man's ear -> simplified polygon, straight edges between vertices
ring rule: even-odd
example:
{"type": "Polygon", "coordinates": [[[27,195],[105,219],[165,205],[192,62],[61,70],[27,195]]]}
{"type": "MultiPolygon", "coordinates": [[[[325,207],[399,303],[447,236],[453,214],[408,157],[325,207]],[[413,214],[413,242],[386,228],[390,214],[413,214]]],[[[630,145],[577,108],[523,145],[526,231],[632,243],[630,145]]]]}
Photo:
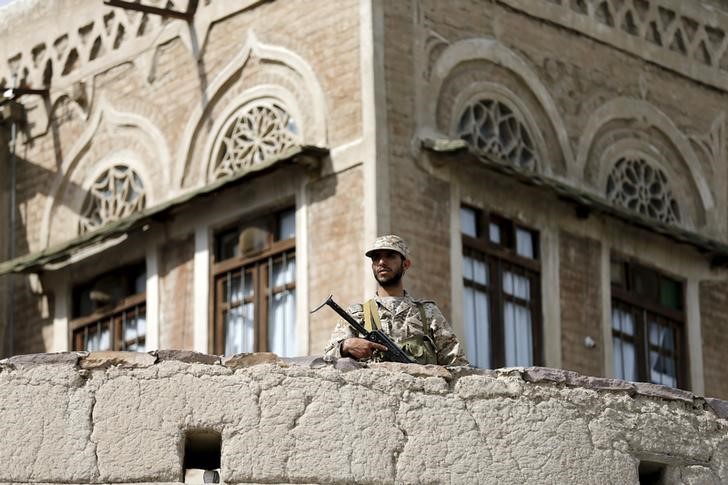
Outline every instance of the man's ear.
{"type": "Polygon", "coordinates": [[[403,260],[403,268],[407,271],[410,267],[412,263],[410,259],[408,258],[407,258],[403,260]]]}

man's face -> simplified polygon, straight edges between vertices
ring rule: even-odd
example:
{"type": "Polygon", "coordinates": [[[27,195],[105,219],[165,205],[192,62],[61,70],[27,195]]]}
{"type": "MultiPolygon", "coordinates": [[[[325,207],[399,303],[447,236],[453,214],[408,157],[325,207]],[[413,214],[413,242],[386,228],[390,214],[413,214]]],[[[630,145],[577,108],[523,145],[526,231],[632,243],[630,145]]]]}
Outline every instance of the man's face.
{"type": "Polygon", "coordinates": [[[384,288],[396,286],[398,285],[407,267],[407,261],[397,252],[389,250],[380,250],[372,253],[370,257],[372,261],[372,268],[374,276],[378,283],[384,288]]]}

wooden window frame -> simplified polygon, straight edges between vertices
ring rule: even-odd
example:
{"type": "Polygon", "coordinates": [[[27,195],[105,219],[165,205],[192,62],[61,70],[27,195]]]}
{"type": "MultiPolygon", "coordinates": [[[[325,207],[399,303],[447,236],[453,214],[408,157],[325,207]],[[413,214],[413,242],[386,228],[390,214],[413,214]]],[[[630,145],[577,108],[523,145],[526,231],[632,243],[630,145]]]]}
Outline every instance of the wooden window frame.
{"type": "Polygon", "coordinates": [[[211,267],[211,323],[208,330],[210,349],[214,354],[221,355],[225,353],[226,338],[224,324],[224,316],[225,312],[248,303],[253,303],[254,311],[253,352],[268,352],[268,314],[272,297],[280,291],[295,290],[296,281],[279,287],[270,288],[269,281],[272,274],[271,264],[292,256],[295,260],[296,236],[285,240],[275,240],[279,229],[280,215],[294,209],[290,207],[283,210],[276,211],[267,216],[248,221],[219,231],[215,236],[215,251],[211,267]],[[244,255],[241,250],[239,255],[218,261],[218,238],[237,229],[239,238],[244,229],[260,223],[265,220],[264,228],[267,232],[266,247],[262,250],[244,255]],[[237,272],[239,276],[242,271],[252,273],[253,296],[231,304],[225,301],[223,291],[224,280],[230,281],[231,273],[237,272]]]}
{"type": "Polygon", "coordinates": [[[511,301],[528,308],[531,314],[533,365],[543,365],[543,321],[541,309],[541,275],[539,232],[509,219],[468,205],[461,205],[461,208],[476,211],[476,238],[461,232],[463,257],[469,257],[486,262],[488,266],[488,287],[463,278],[463,285],[474,288],[487,294],[490,301],[489,310],[490,316],[491,367],[496,368],[505,366],[505,331],[504,310],[506,302],[511,301]],[[505,294],[502,281],[505,271],[509,271],[516,275],[526,277],[530,282],[531,300],[527,302],[514,296],[505,294]],[[520,255],[516,251],[516,228],[527,231],[532,234],[534,260],[520,255]],[[490,242],[490,222],[497,223],[501,231],[502,243],[490,242]]]}
{"type": "Polygon", "coordinates": [[[612,264],[618,264],[622,265],[623,282],[612,281],[611,285],[612,313],[612,319],[615,307],[634,316],[634,335],[631,336],[612,328],[611,336],[633,343],[635,351],[637,378],[640,382],[651,382],[650,375],[649,354],[652,349],[662,355],[676,358],[676,387],[686,388],[689,384],[687,341],[686,337],[685,282],[678,281],[659,271],[629,260],[617,257],[612,257],[612,264]],[[680,284],[681,294],[680,309],[671,308],[660,304],[656,299],[652,300],[644,295],[638,295],[633,288],[634,284],[633,277],[636,268],[654,273],[657,277],[658,288],[660,279],[668,279],[680,284]],[[672,353],[650,343],[649,338],[648,321],[656,320],[661,325],[674,329],[674,344],[675,348],[672,353]]]}
{"type": "Polygon", "coordinates": [[[87,339],[89,329],[95,327],[98,332],[102,326],[109,326],[111,330],[110,334],[111,340],[110,350],[118,351],[127,349],[130,344],[146,344],[146,334],[128,342],[123,340],[124,325],[128,314],[132,311],[137,319],[142,313],[146,319],[146,293],[139,293],[125,298],[112,307],[102,308],[88,315],[69,321],[69,327],[70,347],[75,351],[84,350],[84,343],[87,339]]]}

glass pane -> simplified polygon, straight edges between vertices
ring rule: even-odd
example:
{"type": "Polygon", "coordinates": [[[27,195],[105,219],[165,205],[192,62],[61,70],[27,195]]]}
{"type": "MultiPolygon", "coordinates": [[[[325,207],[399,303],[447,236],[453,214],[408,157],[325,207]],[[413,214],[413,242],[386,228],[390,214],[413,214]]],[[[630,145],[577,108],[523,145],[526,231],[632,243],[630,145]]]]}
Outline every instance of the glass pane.
{"type": "Polygon", "coordinates": [[[463,261],[463,277],[468,280],[473,280],[473,270],[474,260],[468,256],[464,256],[463,261]]]}
{"type": "Polygon", "coordinates": [[[518,366],[529,366],[533,365],[533,357],[532,352],[533,344],[531,314],[529,308],[506,301],[504,308],[505,352],[505,364],[507,367],[518,366]]]}
{"type": "Polygon", "coordinates": [[[268,342],[269,350],[283,357],[291,357],[296,355],[295,309],[295,290],[293,291],[285,291],[274,294],[272,299],[268,325],[269,340],[268,342]]]}
{"type": "Polygon", "coordinates": [[[530,282],[527,277],[515,274],[509,271],[505,271],[503,274],[503,290],[506,294],[529,301],[530,301],[530,282]]]}
{"type": "Polygon", "coordinates": [[[134,286],[134,294],[143,293],[146,291],[146,272],[142,272],[142,273],[138,275],[135,277],[134,286]]]}
{"type": "Polygon", "coordinates": [[[249,303],[232,309],[224,314],[225,338],[225,355],[231,355],[246,352],[253,352],[254,348],[253,321],[253,304],[249,303]]]}
{"type": "Polygon", "coordinates": [[[483,285],[488,285],[488,266],[484,261],[475,260],[473,270],[473,281],[483,285]]]}
{"type": "Polygon", "coordinates": [[[635,265],[631,266],[634,282],[634,292],[639,295],[646,297],[653,301],[659,296],[658,280],[658,276],[655,271],[639,266],[635,265]]]}
{"type": "Polygon", "coordinates": [[[501,230],[500,226],[494,223],[489,223],[489,238],[491,242],[498,244],[502,244],[502,239],[501,230]]]}
{"type": "Polygon", "coordinates": [[[279,217],[277,240],[285,240],[295,238],[295,210],[289,210],[280,214],[279,217]]]}
{"type": "Polygon", "coordinates": [[[611,283],[617,284],[622,287],[626,286],[625,285],[624,263],[617,261],[610,261],[610,277],[611,283]]]}
{"type": "Polygon", "coordinates": [[[660,304],[673,309],[682,309],[682,286],[679,282],[665,278],[660,278],[660,304]]]}
{"type": "Polygon", "coordinates": [[[636,360],[636,355],[634,345],[615,336],[613,339],[613,370],[615,378],[631,381],[637,381],[636,360]]]}
{"type": "Polygon", "coordinates": [[[289,255],[285,262],[281,259],[273,263],[273,287],[279,287],[289,283],[295,282],[295,260],[293,256],[289,255]]]}
{"type": "Polygon", "coordinates": [[[650,351],[650,380],[652,383],[661,384],[672,387],[677,386],[676,369],[675,360],[669,356],[662,355],[654,351],[650,351]]]}
{"type": "Polygon", "coordinates": [[[534,259],[535,255],[535,247],[534,240],[532,232],[525,230],[521,228],[516,228],[516,251],[519,255],[527,258],[534,259]]]}
{"type": "Polygon", "coordinates": [[[634,335],[634,315],[631,314],[619,308],[613,308],[612,315],[612,325],[613,329],[621,332],[630,336],[634,335]]]}
{"type": "Polygon", "coordinates": [[[474,366],[482,368],[487,368],[491,367],[491,357],[489,309],[489,302],[488,295],[469,287],[464,287],[464,308],[465,338],[466,351],[470,361],[474,366]]]}
{"type": "Polygon", "coordinates": [[[477,237],[477,213],[474,209],[463,207],[461,207],[460,212],[460,218],[461,230],[462,234],[472,237],[477,237]]]}

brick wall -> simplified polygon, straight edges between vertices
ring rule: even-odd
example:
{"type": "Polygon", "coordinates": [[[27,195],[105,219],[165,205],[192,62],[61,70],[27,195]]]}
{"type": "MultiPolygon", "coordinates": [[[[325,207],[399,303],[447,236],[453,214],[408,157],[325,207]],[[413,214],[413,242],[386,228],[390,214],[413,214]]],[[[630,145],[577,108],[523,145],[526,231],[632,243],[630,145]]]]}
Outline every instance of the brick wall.
{"type": "Polygon", "coordinates": [[[701,325],[705,390],[705,395],[724,399],[728,399],[728,379],[725,374],[726,356],[726,350],[728,346],[728,282],[716,282],[704,281],[699,284],[700,300],[701,325]]]}
{"type": "Polygon", "coordinates": [[[589,375],[603,375],[602,363],[603,359],[601,280],[601,251],[599,241],[561,231],[559,235],[560,266],[559,270],[561,317],[561,341],[562,367],[589,375]],[[585,337],[591,337],[596,343],[596,347],[588,348],[584,345],[585,337]]]}
{"type": "Polygon", "coordinates": [[[193,317],[195,304],[203,304],[207,302],[193,302],[193,294],[194,235],[183,240],[169,242],[161,248],[159,270],[160,300],[159,349],[193,349],[193,317]]]}
{"type": "MultiPolygon", "coordinates": [[[[370,271],[363,272],[365,265],[363,231],[364,220],[363,173],[362,165],[344,172],[324,178],[309,185],[308,192],[309,208],[308,212],[309,258],[308,266],[309,282],[309,308],[316,306],[332,293],[336,301],[343,307],[363,301],[365,278],[373,278],[370,271]]],[[[338,318],[331,310],[325,308],[310,317],[309,353],[314,354],[322,353],[338,318]]]]}

